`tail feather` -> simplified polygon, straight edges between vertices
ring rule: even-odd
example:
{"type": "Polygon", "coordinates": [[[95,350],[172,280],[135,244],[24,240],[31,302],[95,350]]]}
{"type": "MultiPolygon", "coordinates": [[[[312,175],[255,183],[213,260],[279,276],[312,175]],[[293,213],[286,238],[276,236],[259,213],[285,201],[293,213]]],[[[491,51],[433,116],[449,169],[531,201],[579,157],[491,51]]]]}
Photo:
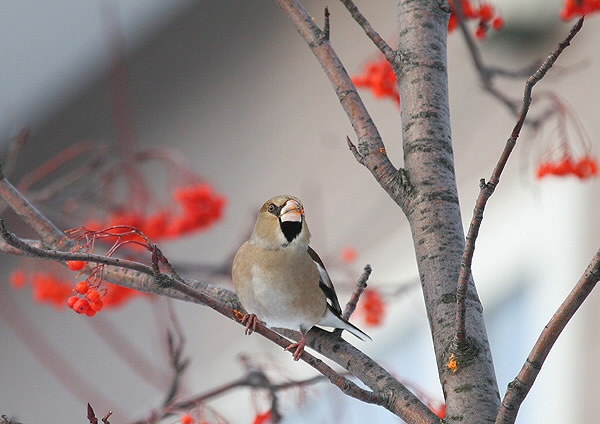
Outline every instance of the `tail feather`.
{"type": "Polygon", "coordinates": [[[357,327],[342,317],[328,304],[328,306],[326,314],[317,325],[342,329],[346,330],[352,334],[356,337],[363,341],[369,341],[373,339],[357,327]]]}

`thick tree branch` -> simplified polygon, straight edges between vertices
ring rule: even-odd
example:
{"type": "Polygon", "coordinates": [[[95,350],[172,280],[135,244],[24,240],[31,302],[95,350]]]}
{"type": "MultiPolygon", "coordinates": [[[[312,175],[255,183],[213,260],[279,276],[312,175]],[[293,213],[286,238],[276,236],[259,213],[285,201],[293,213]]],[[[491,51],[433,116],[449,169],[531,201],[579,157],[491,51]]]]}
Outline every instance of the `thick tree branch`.
{"type": "Polygon", "coordinates": [[[515,422],[519,408],[533,385],[537,376],[541,370],[543,364],[554,344],[567,324],[594,288],[600,279],[600,249],[594,256],[583,275],[542,331],[523,366],[514,380],[509,384],[496,420],[496,424],[510,424],[515,422]]]}
{"type": "Polygon", "coordinates": [[[582,27],[583,23],[582,17],[572,28],[567,36],[529,78],[526,82],[522,104],[518,119],[488,182],[482,179],[480,183],[481,190],[477,199],[472,218],[466,239],[466,243],[462,259],[461,268],[456,295],[456,339],[460,344],[466,340],[465,317],[466,308],[465,303],[471,271],[472,260],[475,248],[475,244],[483,219],[483,215],[487,202],[492,195],[499,182],[502,173],[515,146],[528,113],[531,102],[531,95],[533,88],[545,75],[550,69],[564,50],[582,27]]]}
{"type": "MultiPolygon", "coordinates": [[[[11,246],[31,256],[63,262],[69,260],[81,260],[106,265],[102,278],[116,284],[140,290],[204,304],[225,316],[239,323],[242,308],[233,292],[204,283],[186,281],[158,271],[156,264],[152,267],[131,261],[99,255],[64,252],[45,249],[29,245],[6,230],[4,223],[0,219],[0,236],[11,246]]],[[[347,395],[366,402],[384,406],[397,415],[415,418],[410,422],[421,423],[430,422],[433,414],[424,404],[371,359],[356,349],[354,355],[361,355],[365,358],[354,361],[361,363],[350,367],[357,371],[355,375],[365,382],[373,391],[362,389],[354,383],[335,371],[325,363],[307,352],[303,354],[302,359],[322,374],[347,395]],[[379,384],[381,379],[373,379],[373,371],[377,371],[394,382],[394,394],[379,384]],[[410,398],[409,407],[404,401],[410,398]],[[370,366],[365,366],[367,359],[370,366]]],[[[354,349],[338,335],[315,328],[309,334],[308,342],[311,347],[343,366],[350,366],[352,361],[342,354],[354,349]]],[[[258,325],[256,331],[264,337],[284,348],[290,345],[290,341],[262,325],[258,325]]],[[[295,332],[282,332],[290,335],[299,340],[299,334],[295,332]]]]}
{"type": "Polygon", "coordinates": [[[319,62],[333,87],[343,108],[347,115],[358,138],[358,146],[357,150],[362,158],[359,162],[365,166],[374,176],[380,185],[389,193],[393,193],[393,200],[402,197],[404,190],[403,185],[397,184],[399,172],[391,163],[386,153],[384,144],[376,127],[358,94],[356,88],[346,70],[331,45],[325,33],[319,29],[312,18],[297,0],[275,0],[295,26],[319,62]]]}
{"type": "Polygon", "coordinates": [[[39,236],[44,244],[52,246],[57,246],[64,237],[64,234],[52,223],[47,219],[30,203],[21,194],[4,176],[0,166],[0,198],[4,199],[17,215],[21,217],[39,236]]]}

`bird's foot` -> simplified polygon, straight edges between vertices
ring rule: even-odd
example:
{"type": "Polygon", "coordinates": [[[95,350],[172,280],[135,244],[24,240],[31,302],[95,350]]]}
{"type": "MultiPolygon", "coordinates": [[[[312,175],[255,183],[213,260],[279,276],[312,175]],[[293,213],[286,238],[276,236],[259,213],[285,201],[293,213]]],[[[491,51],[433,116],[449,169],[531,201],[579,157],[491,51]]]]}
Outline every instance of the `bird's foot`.
{"type": "Polygon", "coordinates": [[[305,335],[304,337],[303,335],[299,342],[291,344],[284,349],[288,351],[294,350],[293,357],[293,361],[298,361],[304,352],[304,349],[306,345],[305,335]]]}
{"type": "Polygon", "coordinates": [[[255,314],[245,314],[241,320],[241,324],[245,324],[245,334],[248,335],[252,334],[256,329],[256,325],[260,321],[255,314]]]}

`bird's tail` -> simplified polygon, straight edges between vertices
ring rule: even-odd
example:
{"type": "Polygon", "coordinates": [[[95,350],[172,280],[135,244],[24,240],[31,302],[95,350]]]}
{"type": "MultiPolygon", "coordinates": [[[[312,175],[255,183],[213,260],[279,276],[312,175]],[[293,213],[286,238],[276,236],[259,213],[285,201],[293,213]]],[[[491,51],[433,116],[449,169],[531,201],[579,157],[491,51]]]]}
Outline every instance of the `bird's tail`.
{"type": "Polygon", "coordinates": [[[370,336],[365,333],[357,327],[345,319],[340,315],[328,304],[327,312],[325,316],[318,324],[323,326],[337,328],[346,330],[352,334],[356,337],[363,341],[368,341],[372,340],[370,336]]]}

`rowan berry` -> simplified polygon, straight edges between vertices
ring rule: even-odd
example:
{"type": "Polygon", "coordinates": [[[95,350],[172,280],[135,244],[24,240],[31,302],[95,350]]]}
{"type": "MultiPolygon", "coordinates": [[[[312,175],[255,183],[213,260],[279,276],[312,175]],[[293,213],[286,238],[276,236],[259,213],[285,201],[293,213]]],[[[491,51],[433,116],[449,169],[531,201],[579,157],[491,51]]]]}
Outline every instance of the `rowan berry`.
{"type": "Polygon", "coordinates": [[[86,294],[89,288],[88,284],[84,281],[81,281],[77,283],[75,287],[75,291],[82,295],[86,294]]]}
{"type": "Polygon", "coordinates": [[[72,296],[67,299],[67,306],[72,309],[74,309],[73,308],[75,304],[80,298],[77,296],[72,296]]]}
{"type": "Polygon", "coordinates": [[[73,271],[79,271],[83,269],[85,265],[85,262],[83,261],[67,261],[67,266],[73,271]]]}
{"type": "Polygon", "coordinates": [[[88,300],[84,298],[80,298],[74,303],[73,308],[74,311],[81,314],[86,313],[89,308],[90,308],[90,304],[88,300]]]}
{"type": "Polygon", "coordinates": [[[86,296],[88,300],[92,303],[98,302],[100,300],[101,296],[97,289],[89,289],[87,292],[86,296]]]}

